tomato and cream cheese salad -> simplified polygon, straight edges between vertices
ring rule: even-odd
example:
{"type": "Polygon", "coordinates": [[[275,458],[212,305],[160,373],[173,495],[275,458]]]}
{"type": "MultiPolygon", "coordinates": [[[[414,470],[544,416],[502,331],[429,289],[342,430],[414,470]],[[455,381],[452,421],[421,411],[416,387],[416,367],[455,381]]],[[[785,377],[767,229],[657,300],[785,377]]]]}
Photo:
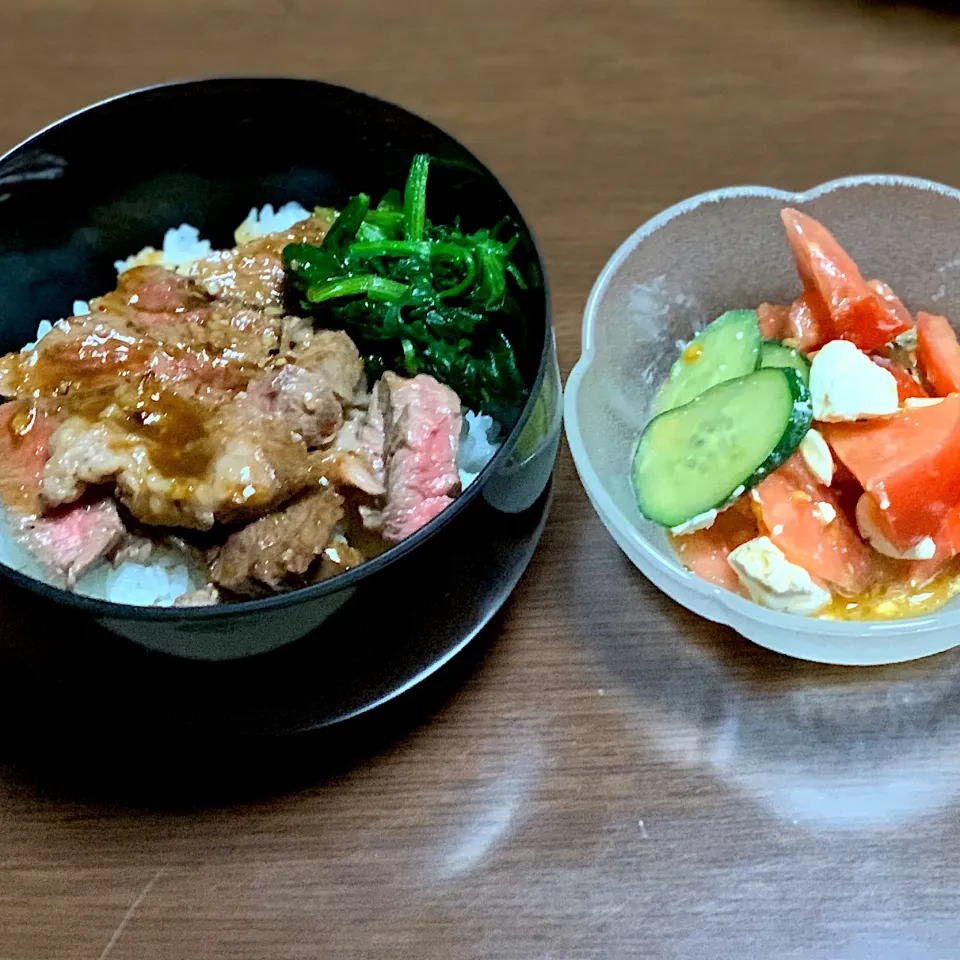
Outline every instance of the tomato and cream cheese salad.
{"type": "Polygon", "coordinates": [[[960,472],[960,344],[947,318],[919,311],[915,318],[885,282],[864,279],[853,260],[823,225],[793,208],[780,213],[804,290],[791,305],[763,303],[755,310],[734,309],[717,318],[682,349],[656,399],[655,415],[635,445],[631,478],[639,510],[649,520],[665,527],[681,562],[702,578],[777,611],[842,619],[893,619],[930,613],[960,591],[960,472]]]}

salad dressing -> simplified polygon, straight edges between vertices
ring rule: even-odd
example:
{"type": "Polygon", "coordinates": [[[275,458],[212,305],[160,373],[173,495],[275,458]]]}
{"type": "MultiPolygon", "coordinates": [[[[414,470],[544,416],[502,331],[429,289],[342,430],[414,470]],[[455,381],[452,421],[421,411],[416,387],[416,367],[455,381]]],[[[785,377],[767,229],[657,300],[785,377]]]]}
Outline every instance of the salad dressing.
{"type": "Polygon", "coordinates": [[[835,595],[831,604],[818,615],[821,619],[844,621],[889,621],[930,615],[960,593],[960,563],[956,559],[944,566],[930,582],[921,588],[912,587],[899,583],[886,583],[855,597],[846,597],[835,595]]]}

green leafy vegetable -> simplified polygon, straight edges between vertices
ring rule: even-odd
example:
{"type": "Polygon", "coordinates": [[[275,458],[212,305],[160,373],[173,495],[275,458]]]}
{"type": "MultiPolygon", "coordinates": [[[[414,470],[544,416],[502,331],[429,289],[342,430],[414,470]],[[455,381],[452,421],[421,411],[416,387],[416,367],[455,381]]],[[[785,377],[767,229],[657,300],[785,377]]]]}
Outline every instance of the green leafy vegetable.
{"type": "Polygon", "coordinates": [[[408,375],[427,373],[453,388],[469,408],[489,413],[508,425],[514,422],[529,392],[519,371],[511,336],[522,336],[523,328],[514,293],[529,285],[511,258],[518,236],[500,239],[511,223],[506,219],[492,228],[464,234],[457,221],[452,225],[433,224],[426,216],[426,192],[429,158],[422,153],[414,158],[402,197],[395,189],[387,193],[374,210],[366,194],[354,196],[337,217],[321,245],[291,244],[283,252],[285,266],[304,299],[304,307],[316,313],[321,322],[346,329],[367,355],[368,374],[375,378],[388,368],[408,375]]]}

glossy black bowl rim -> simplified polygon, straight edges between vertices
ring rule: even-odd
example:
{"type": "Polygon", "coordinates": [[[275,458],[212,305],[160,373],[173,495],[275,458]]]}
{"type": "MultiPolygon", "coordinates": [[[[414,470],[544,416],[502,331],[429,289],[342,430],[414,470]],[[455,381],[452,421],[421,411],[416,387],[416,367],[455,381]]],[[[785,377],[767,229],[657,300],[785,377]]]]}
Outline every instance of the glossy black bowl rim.
{"type": "Polygon", "coordinates": [[[39,580],[0,563],[0,578],[8,579],[45,599],[103,618],[170,623],[228,619],[280,609],[332,596],[356,586],[407,555],[449,523],[476,498],[487,481],[505,464],[528,420],[542,388],[552,353],[551,301],[546,271],[536,237],[514,198],[494,172],[458,139],[427,119],[395,103],[354,88],[309,78],[268,76],[225,75],[166,82],[126,91],[81,108],[51,123],[0,155],[0,165],[49,132],[77,118],[118,101],[198,87],[259,85],[296,86],[306,88],[320,88],[374,101],[391,111],[408,116],[429,127],[458,146],[485,173],[490,175],[517,212],[520,226],[529,233],[540,274],[546,326],[538,370],[520,417],[495,455],[463,493],[449,506],[419,530],[377,557],[319,584],[265,598],[199,607],[163,607],[128,605],[83,596],[39,580]]]}

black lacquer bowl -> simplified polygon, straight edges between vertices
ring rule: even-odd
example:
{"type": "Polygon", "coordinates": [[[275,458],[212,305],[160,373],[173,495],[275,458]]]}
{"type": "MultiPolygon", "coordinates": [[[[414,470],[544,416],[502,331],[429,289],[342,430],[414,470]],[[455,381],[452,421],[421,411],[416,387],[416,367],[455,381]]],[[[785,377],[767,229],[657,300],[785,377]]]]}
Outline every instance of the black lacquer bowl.
{"type": "MultiPolygon", "coordinates": [[[[297,200],[304,205],[339,206],[360,190],[375,196],[403,183],[413,154],[425,151],[440,161],[431,167],[428,213],[435,221],[461,214],[466,228],[490,225],[509,214],[522,228],[518,255],[543,276],[537,249],[519,211],[497,178],[461,144],[428,122],[396,106],[345,88],[304,80],[230,78],[171,84],[130,93],[83,110],[42,131],[0,159],[0,351],[11,351],[32,340],[39,321],[70,315],[72,301],[102,294],[115,286],[114,261],[162,239],[165,230],[187,221],[218,246],[231,246],[233,230],[252,207],[297,200]]],[[[517,352],[532,395],[508,441],[482,474],[451,507],[415,535],[377,559],[323,584],[269,599],[198,609],[141,608],[85,599],[0,567],[0,651],[22,663],[108,677],[114,686],[145,670],[156,676],[188,668],[183,659],[249,661],[254,675],[276,668],[300,678],[325,664],[327,705],[314,720],[323,723],[379,701],[422,677],[472,637],[502,604],[530,559],[545,517],[559,436],[560,391],[545,284],[525,294],[526,340],[517,352]]],[[[197,670],[225,669],[227,664],[194,664],[197,670]]]]}

